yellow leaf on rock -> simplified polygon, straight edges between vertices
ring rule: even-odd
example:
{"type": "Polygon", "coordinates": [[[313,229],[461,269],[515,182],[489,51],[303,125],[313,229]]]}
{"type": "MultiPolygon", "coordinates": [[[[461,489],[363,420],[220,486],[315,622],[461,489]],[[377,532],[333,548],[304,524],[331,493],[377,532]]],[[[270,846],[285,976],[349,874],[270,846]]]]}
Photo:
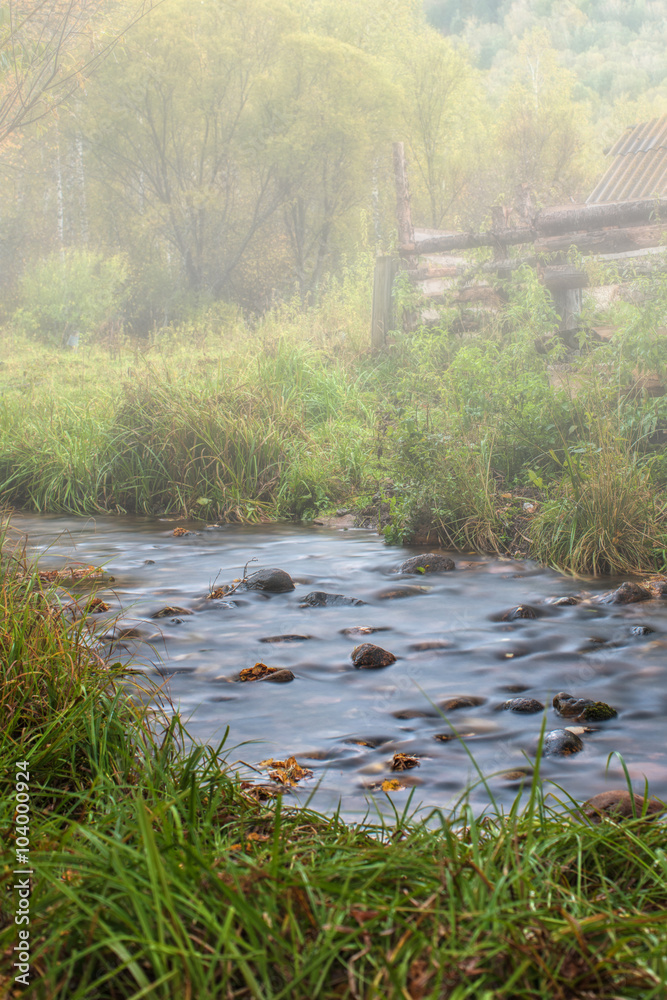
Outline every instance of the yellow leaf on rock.
{"type": "Polygon", "coordinates": [[[406,786],[402,784],[399,780],[395,779],[385,779],[382,783],[382,790],[386,792],[393,791],[403,790],[406,786]]]}

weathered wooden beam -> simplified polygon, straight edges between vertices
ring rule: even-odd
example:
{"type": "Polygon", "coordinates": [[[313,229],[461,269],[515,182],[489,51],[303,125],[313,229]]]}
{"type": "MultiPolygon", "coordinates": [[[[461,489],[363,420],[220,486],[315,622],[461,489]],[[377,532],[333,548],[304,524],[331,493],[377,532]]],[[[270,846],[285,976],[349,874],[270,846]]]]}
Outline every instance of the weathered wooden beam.
{"type": "Polygon", "coordinates": [[[656,247],[667,243],[667,225],[653,225],[627,228],[601,229],[582,234],[542,238],[534,242],[535,252],[552,253],[567,250],[574,245],[580,253],[589,255],[626,252],[656,247]]]}
{"type": "Polygon", "coordinates": [[[655,226],[661,210],[665,211],[667,206],[658,200],[645,200],[611,205],[595,205],[566,209],[551,209],[537,215],[531,226],[511,228],[498,228],[480,233],[466,232],[451,233],[416,241],[412,246],[408,241],[400,247],[402,252],[420,254],[446,252],[488,246],[492,247],[516,245],[565,234],[570,241],[567,245],[576,245],[579,232],[587,233],[609,227],[655,226]]]}
{"type": "Polygon", "coordinates": [[[394,142],[393,147],[393,159],[396,193],[396,209],[399,244],[401,248],[414,246],[414,230],[412,222],[409,186],[404,146],[403,142],[394,142]]]}
{"type": "Polygon", "coordinates": [[[588,286],[590,282],[587,273],[576,266],[568,265],[552,265],[544,268],[541,272],[540,277],[542,281],[552,292],[576,289],[580,289],[588,286]]]}
{"type": "Polygon", "coordinates": [[[393,327],[393,312],[392,289],[393,282],[398,270],[398,262],[396,258],[391,256],[381,256],[376,258],[374,274],[371,328],[371,349],[375,351],[384,347],[386,335],[393,327]]]}

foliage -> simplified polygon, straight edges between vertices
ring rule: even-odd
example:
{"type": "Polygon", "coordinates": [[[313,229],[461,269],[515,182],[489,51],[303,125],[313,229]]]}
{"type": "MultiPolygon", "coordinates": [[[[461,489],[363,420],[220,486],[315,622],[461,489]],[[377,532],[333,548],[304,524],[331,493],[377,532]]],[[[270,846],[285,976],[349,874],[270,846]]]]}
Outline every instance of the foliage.
{"type": "Polygon", "coordinates": [[[55,346],[65,346],[70,335],[79,335],[84,341],[92,338],[104,324],[119,319],[126,290],[129,272],[126,259],[121,255],[105,258],[99,254],[81,250],[72,250],[63,254],[54,254],[37,264],[23,277],[21,291],[23,305],[14,316],[13,321],[17,328],[55,346]]]}
{"type": "Polygon", "coordinates": [[[520,268],[502,289],[507,303],[500,312],[479,316],[480,332],[460,336],[461,314],[453,302],[445,308],[439,326],[396,335],[384,354],[368,355],[368,262],[363,255],[342,279],[327,282],[320,306],[302,306],[298,297],[268,313],[250,329],[234,309],[210,308],[145,345],[120,340],[78,352],[50,351],[6,332],[0,381],[4,391],[0,420],[0,475],[3,502],[44,511],[157,513],[171,509],[196,518],[250,521],[295,517],[310,518],[342,506],[366,509],[369,497],[383,493],[377,518],[389,543],[434,535],[446,546],[525,554],[578,572],[643,571],[663,566],[666,467],[662,445],[667,425],[667,404],[660,392],[665,383],[665,340],[658,327],[666,310],[662,280],[632,289],[633,302],[620,302],[604,315],[618,330],[608,344],[581,334],[574,347],[553,334],[557,323],[552,304],[532,271],[520,268]]]}
{"type": "MultiPolygon", "coordinates": [[[[625,115],[660,111],[660,93],[624,97],[618,107],[601,109],[586,98],[561,46],[562,17],[548,3],[541,14],[518,2],[499,8],[481,3],[479,30],[498,29],[506,42],[501,67],[488,71],[475,65],[475,29],[469,18],[461,28],[471,47],[458,38],[445,38],[429,25],[418,1],[334,0],[202,4],[171,0],[117,39],[112,55],[40,131],[5,144],[0,162],[7,197],[0,216],[0,259],[5,294],[16,294],[16,273],[54,252],[85,248],[108,257],[124,254],[133,270],[133,293],[126,301],[126,324],[144,335],[224,298],[257,315],[297,294],[302,302],[318,303],[331,275],[340,276],[351,256],[390,248],[395,239],[392,139],[406,142],[416,226],[454,227],[487,225],[492,207],[502,207],[510,224],[520,223],[538,207],[565,198],[583,201],[601,167],[600,151],[627,123],[625,115]],[[515,33],[510,45],[503,17],[515,33]]],[[[594,17],[577,6],[573,21],[594,17]]],[[[106,3],[100,6],[115,24],[117,16],[106,3]]]]}

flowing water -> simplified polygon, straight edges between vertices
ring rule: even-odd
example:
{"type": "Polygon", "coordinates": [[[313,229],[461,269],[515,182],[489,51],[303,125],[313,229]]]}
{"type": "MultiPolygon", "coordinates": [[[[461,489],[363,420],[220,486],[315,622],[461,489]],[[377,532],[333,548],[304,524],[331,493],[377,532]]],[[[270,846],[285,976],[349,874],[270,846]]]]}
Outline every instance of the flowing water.
{"type": "MultiPolygon", "coordinates": [[[[520,770],[528,773],[545,712],[527,715],[499,709],[503,702],[520,694],[546,704],[546,731],[573,724],[557,715],[550,701],[560,691],[610,703],[619,715],[604,723],[589,723],[581,753],[543,759],[542,775],[578,800],[625,782],[616,756],[605,774],[609,754],[620,752],[639,791],[648,777],[652,793],[667,798],[665,719],[667,715],[667,600],[621,606],[596,604],[595,597],[619,581],[576,581],[528,562],[455,554],[455,572],[407,576],[396,575],[401,561],[421,550],[385,546],[375,532],[286,525],[210,527],[183,537],[174,537],[175,522],[144,518],[16,516],[12,524],[24,532],[45,569],[73,563],[103,565],[115,580],[99,593],[112,608],[108,614],[95,616],[97,635],[130,628],[139,633],[116,646],[114,659],[132,659],[157,680],[166,679],[169,693],[195,739],[216,743],[229,725],[228,761],[242,760],[242,777],[267,781],[266,769],[250,770],[264,759],[294,756],[314,774],[291,793],[295,802],[310,801],[321,812],[340,808],[348,820],[391,809],[380,784],[394,777],[407,787],[390,795],[400,810],[413,788],[412,805],[450,807],[477,775],[467,752],[471,753],[499,803],[507,806],[517,794],[520,770]],[[246,562],[249,570],[278,567],[291,574],[297,589],[285,594],[237,593],[224,600],[204,600],[212,587],[242,577],[246,562]],[[357,644],[369,640],[394,653],[397,661],[383,669],[355,669],[349,655],[357,644]],[[257,662],[294,671],[292,683],[237,682],[238,673],[257,662]],[[312,590],[340,594],[365,601],[363,606],[299,607],[312,590]],[[541,616],[534,620],[498,621],[507,608],[531,604],[541,616]],[[419,767],[394,773],[390,765],[396,752],[418,756],[419,767]],[[554,607],[550,600],[585,590],[593,597],[577,605],[554,607]],[[478,699],[480,704],[438,710],[437,706],[456,696],[478,699]],[[424,588],[410,596],[387,598],[382,592],[408,586],[424,588]],[[153,613],[175,606],[194,613],[153,619],[153,613]],[[347,635],[343,630],[360,626],[382,630],[366,635],[347,635]],[[309,638],[276,643],[261,640],[285,634],[309,638]],[[650,626],[651,634],[632,636],[635,626],[650,626]]],[[[477,786],[470,799],[478,810],[490,801],[487,789],[477,786]]]]}

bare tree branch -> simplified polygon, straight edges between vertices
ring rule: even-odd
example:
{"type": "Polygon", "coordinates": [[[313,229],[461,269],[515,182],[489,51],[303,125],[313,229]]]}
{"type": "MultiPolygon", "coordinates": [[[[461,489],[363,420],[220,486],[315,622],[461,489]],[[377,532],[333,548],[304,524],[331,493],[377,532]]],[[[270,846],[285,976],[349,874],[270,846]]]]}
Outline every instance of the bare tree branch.
{"type": "Polygon", "coordinates": [[[109,16],[112,7],[107,0],[11,0],[0,9],[0,145],[14,132],[33,124],[52,113],[56,108],[71,97],[100,62],[107,57],[126,31],[166,0],[129,0],[113,5],[114,15],[112,28],[109,16]]]}

